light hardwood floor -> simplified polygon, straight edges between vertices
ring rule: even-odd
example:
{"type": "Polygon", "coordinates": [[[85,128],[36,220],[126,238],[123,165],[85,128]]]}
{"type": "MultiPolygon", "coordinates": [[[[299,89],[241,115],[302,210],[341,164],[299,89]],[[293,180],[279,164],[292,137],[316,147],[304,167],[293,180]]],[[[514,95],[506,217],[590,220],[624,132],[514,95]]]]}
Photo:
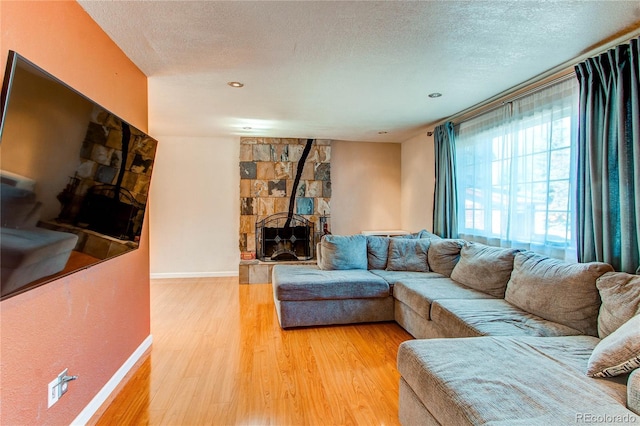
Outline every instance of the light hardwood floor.
{"type": "Polygon", "coordinates": [[[151,353],[99,419],[97,425],[234,425],[391,425],[398,424],[398,373],[396,369],[397,345],[412,337],[395,323],[385,323],[305,328],[282,330],[278,324],[270,284],[238,285],[237,278],[151,280],[151,329],[154,339],[151,353]]]}

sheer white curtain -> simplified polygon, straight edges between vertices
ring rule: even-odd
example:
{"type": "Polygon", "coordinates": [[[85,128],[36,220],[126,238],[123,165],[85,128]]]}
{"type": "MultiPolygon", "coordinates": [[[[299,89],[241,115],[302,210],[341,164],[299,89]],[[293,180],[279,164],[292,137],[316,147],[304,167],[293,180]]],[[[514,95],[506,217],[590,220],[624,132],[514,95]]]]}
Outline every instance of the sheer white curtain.
{"type": "Polygon", "coordinates": [[[458,192],[458,224],[460,237],[492,245],[527,249],[565,260],[576,260],[574,223],[575,155],[578,102],[578,82],[572,78],[520,98],[459,125],[456,141],[458,192]]]}

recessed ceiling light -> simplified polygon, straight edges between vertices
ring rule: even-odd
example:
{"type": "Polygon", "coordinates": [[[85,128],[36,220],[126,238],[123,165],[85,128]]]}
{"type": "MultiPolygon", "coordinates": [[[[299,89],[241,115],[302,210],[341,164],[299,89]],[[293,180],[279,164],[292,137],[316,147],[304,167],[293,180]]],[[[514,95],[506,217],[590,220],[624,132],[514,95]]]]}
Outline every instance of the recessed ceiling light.
{"type": "Polygon", "coordinates": [[[240,88],[244,86],[244,84],[240,82],[234,81],[233,81],[226,83],[230,86],[236,88],[240,88]]]}
{"type": "Polygon", "coordinates": [[[433,92],[435,93],[430,93],[428,96],[431,98],[437,98],[442,96],[442,94],[437,92],[433,92]]]}

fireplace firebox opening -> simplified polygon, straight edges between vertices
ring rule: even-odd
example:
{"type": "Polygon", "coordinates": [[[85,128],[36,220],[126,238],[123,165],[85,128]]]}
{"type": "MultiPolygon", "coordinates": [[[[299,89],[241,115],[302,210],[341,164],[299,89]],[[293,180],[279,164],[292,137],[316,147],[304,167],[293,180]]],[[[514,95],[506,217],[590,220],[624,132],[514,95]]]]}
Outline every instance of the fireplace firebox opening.
{"type": "Polygon", "coordinates": [[[263,261],[300,261],[312,259],[314,255],[313,251],[314,245],[314,234],[315,224],[302,216],[295,214],[290,214],[285,212],[272,215],[256,223],[256,258],[263,261]]]}

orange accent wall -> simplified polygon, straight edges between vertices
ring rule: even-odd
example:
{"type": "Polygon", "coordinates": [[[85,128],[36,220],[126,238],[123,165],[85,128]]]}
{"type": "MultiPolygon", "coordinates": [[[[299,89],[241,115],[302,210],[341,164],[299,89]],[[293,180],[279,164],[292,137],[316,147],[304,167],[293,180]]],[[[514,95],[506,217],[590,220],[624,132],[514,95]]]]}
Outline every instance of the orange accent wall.
{"type": "MultiPolygon", "coordinates": [[[[140,249],[6,300],[0,303],[0,424],[70,424],[149,334],[149,246],[147,225],[143,230],[140,249]],[[47,385],[65,368],[80,378],[69,385],[69,391],[51,408],[47,409],[47,385]]],[[[0,66],[5,69],[8,50],[14,50],[142,130],[147,130],[147,78],[109,38],[75,1],[49,2],[0,0],[0,66]]]]}

